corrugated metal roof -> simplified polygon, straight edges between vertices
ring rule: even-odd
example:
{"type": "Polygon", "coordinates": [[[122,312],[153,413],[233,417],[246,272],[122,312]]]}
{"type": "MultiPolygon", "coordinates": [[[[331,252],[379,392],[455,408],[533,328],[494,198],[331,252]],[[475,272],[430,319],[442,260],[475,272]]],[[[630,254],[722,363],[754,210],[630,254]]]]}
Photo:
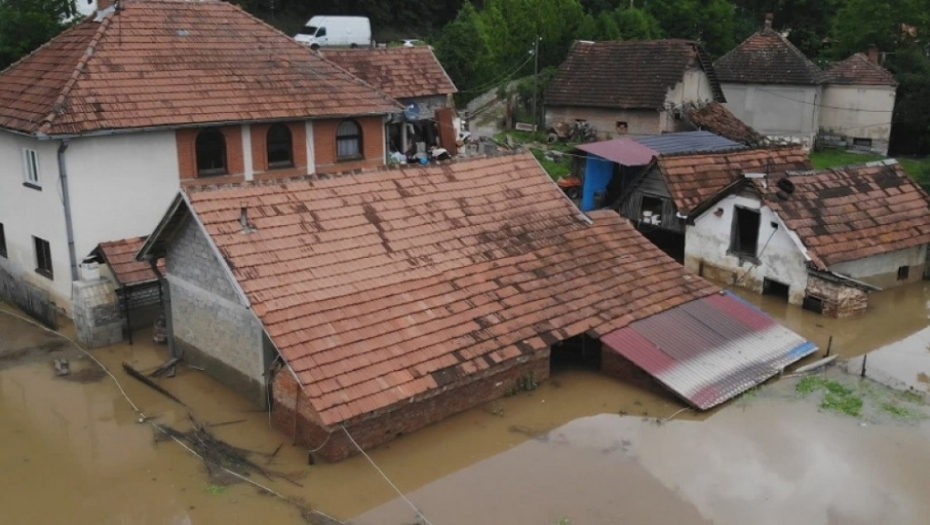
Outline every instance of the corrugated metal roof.
{"type": "Polygon", "coordinates": [[[668,154],[690,152],[707,152],[743,149],[745,145],[717,135],[708,131],[690,131],[640,137],[632,139],[636,142],[662,155],[668,154]]]}
{"type": "Polygon", "coordinates": [[[775,375],[786,366],[817,350],[814,344],[779,324],[754,307],[730,293],[708,296],[636,322],[602,337],[602,343],[644,370],[695,407],[705,410],[723,402],[775,375]]]}
{"type": "Polygon", "coordinates": [[[654,157],[662,155],[687,152],[700,153],[742,149],[747,146],[707,131],[694,131],[672,133],[634,138],[621,138],[579,145],[577,149],[625,166],[644,166],[649,164],[654,157]]]}
{"type": "Polygon", "coordinates": [[[579,145],[577,149],[600,157],[619,164],[629,166],[641,166],[648,165],[658,153],[654,150],[628,138],[619,138],[610,140],[579,145]]]}

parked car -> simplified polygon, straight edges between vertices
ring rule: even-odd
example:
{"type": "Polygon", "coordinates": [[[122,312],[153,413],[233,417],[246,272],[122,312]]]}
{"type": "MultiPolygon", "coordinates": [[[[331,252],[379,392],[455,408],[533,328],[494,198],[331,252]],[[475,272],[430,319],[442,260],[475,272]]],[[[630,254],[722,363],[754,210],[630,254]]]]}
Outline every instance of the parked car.
{"type": "Polygon", "coordinates": [[[326,46],[342,46],[355,47],[371,45],[371,31],[369,19],[365,17],[335,16],[313,16],[293,39],[314,49],[326,46]]]}

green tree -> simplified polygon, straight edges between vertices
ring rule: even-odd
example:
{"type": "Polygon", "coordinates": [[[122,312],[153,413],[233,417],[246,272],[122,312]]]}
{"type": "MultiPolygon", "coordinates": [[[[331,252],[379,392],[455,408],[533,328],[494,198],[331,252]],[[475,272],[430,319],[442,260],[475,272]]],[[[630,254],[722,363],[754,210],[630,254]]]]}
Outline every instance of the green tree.
{"type": "Polygon", "coordinates": [[[493,56],[482,21],[478,13],[470,2],[465,2],[455,19],[444,27],[440,38],[436,41],[435,50],[437,57],[460,91],[459,97],[461,101],[466,101],[476,95],[477,88],[488,82],[495,71],[487,66],[492,62],[493,56]]]}
{"type": "Polygon", "coordinates": [[[735,6],[728,0],[649,0],[643,8],[656,19],[663,30],[670,38],[681,38],[701,41],[708,52],[714,56],[720,56],[735,46],[735,6]]]}
{"type": "Polygon", "coordinates": [[[885,51],[891,51],[914,40],[921,32],[926,37],[928,10],[925,0],[887,0],[880,2],[868,0],[846,0],[845,5],[838,10],[833,25],[833,36],[836,41],[833,52],[834,58],[842,58],[856,52],[863,51],[873,44],[885,51]],[[909,29],[913,29],[916,35],[910,34],[909,29]]]}
{"type": "Polygon", "coordinates": [[[736,12],[735,37],[737,41],[741,41],[763,27],[766,13],[774,13],[774,29],[785,32],[790,41],[811,59],[819,58],[824,46],[824,38],[829,35],[832,22],[839,8],[847,0],[735,0],[736,12]]]}
{"type": "Polygon", "coordinates": [[[644,10],[637,8],[629,8],[621,7],[615,11],[614,16],[622,34],[625,39],[634,40],[646,40],[660,38],[664,36],[662,28],[656,18],[644,10]]]}
{"type": "Polygon", "coordinates": [[[68,26],[65,20],[77,14],[73,0],[0,0],[0,70],[4,69],[58,34],[68,26]]]}

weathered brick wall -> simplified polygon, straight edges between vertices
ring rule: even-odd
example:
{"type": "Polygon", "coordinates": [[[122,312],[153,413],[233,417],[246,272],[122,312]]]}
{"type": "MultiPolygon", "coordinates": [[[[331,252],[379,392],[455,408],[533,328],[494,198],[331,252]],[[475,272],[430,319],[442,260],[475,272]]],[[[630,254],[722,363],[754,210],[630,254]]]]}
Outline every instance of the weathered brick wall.
{"type": "Polygon", "coordinates": [[[188,219],[169,247],[166,259],[175,341],[185,360],[203,368],[210,375],[261,406],[265,403],[264,359],[262,353],[262,329],[252,312],[240,301],[220,262],[215,256],[199,226],[192,219],[188,219]]]}
{"type": "MultiPolygon", "coordinates": [[[[514,362],[489,370],[487,375],[469,378],[462,382],[451,385],[438,394],[412,402],[405,402],[371,416],[348,422],[346,426],[353,437],[363,449],[367,450],[466,410],[501,397],[514,387],[518,379],[532,373],[538,382],[549,377],[549,350],[537,354],[522,362],[514,362]]],[[[326,443],[316,454],[331,461],[338,461],[356,453],[355,448],[341,429],[336,429],[326,442],[327,435],[306,396],[298,386],[290,371],[282,368],[273,380],[273,395],[272,420],[277,429],[293,439],[295,443],[313,450],[326,443]]]]}
{"type": "Polygon", "coordinates": [[[115,344],[123,340],[124,319],[120,307],[120,303],[115,290],[115,283],[106,279],[97,279],[92,281],[79,280],[72,284],[73,320],[78,340],[83,345],[94,348],[115,344]]]}
{"type": "MultiPolygon", "coordinates": [[[[241,126],[224,126],[218,128],[225,138],[227,170],[229,175],[204,178],[212,183],[224,183],[241,181],[245,170],[241,126]]],[[[180,178],[184,182],[196,184],[197,174],[196,147],[196,136],[205,128],[189,128],[176,130],[176,138],[180,178]]]]}
{"type": "Polygon", "coordinates": [[[820,299],[823,305],[823,315],[840,318],[850,317],[865,312],[868,307],[868,293],[860,289],[825,280],[812,273],[808,280],[806,295],[820,299]]]}
{"type": "Polygon", "coordinates": [[[313,130],[316,173],[331,173],[376,167],[384,164],[384,127],[382,117],[378,116],[355,118],[362,131],[363,151],[364,159],[342,162],[336,160],[336,129],[343,119],[331,119],[317,120],[313,122],[313,130]]]}
{"type": "Polygon", "coordinates": [[[268,165],[267,150],[267,133],[272,124],[254,124],[250,126],[252,162],[255,179],[280,178],[307,175],[306,125],[303,121],[285,123],[291,131],[293,167],[271,169],[268,165]]]}

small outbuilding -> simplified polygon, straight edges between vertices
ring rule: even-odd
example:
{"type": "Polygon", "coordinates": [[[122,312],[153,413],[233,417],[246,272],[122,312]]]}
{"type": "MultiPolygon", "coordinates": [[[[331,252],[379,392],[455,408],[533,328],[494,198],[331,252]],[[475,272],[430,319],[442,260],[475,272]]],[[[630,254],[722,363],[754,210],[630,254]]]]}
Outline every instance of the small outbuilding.
{"type": "Polygon", "coordinates": [[[806,170],[812,167],[807,153],[800,146],[782,146],[773,148],[758,148],[658,156],[625,190],[613,206],[625,217],[632,221],[640,231],[673,257],[683,261],[686,249],[685,229],[688,218],[698,206],[734,181],[742,177],[744,173],[776,174],[791,170],[806,170]]]}
{"type": "Polygon", "coordinates": [[[681,120],[681,108],[686,104],[697,104],[726,101],[709,57],[698,42],[683,40],[651,40],[647,41],[628,41],[576,42],[550,82],[545,95],[546,126],[583,121],[591,125],[601,140],[628,135],[637,136],[689,130],[681,120]]]}
{"type": "MultiPolygon", "coordinates": [[[[274,183],[257,183],[181,192],[139,254],[140,259],[165,256],[169,299],[169,336],[183,356],[258,403],[270,406],[273,424],[297,443],[335,461],[548,378],[554,355],[581,360],[610,373],[639,366],[622,341],[604,347],[599,340],[636,323],[721,293],[719,289],[662,254],[615,212],[603,209],[584,216],[562,193],[531,154],[524,154],[420,167],[403,167],[328,178],[318,177],[274,183]]],[[[683,383],[663,376],[658,380],[700,409],[715,405],[762,381],[814,347],[783,327],[774,335],[751,323],[743,330],[734,330],[734,318],[750,316],[751,307],[731,298],[695,305],[709,345],[693,345],[686,353],[657,341],[656,351],[700,374],[683,383]],[[693,395],[715,385],[728,385],[712,397],[693,395]],[[742,353],[761,340],[767,341],[764,353],[742,353]],[[711,370],[702,363],[727,363],[711,370]]],[[[675,331],[675,315],[649,325],[675,331]]]]}
{"type": "Polygon", "coordinates": [[[821,145],[866,151],[887,156],[892,126],[892,120],[896,97],[897,82],[893,75],[879,64],[880,52],[873,46],[867,54],[857,53],[827,69],[823,95],[823,104],[820,111],[820,139],[821,145]]]}
{"type": "Polygon", "coordinates": [[[770,13],[766,19],[764,28],[749,37],[715,62],[714,66],[726,97],[726,106],[736,117],[774,143],[788,143],[799,144],[808,149],[812,149],[818,131],[821,108],[823,104],[823,71],[811,61],[783,35],[772,28],[773,17],[770,13]]]}
{"type": "Polygon", "coordinates": [[[763,293],[783,296],[790,302],[835,317],[847,317],[867,310],[867,292],[922,279],[925,273],[930,235],[930,196],[914,183],[894,160],[880,162],[816,171],[789,172],[779,175],[748,172],[693,211],[686,233],[686,266],[696,273],[763,293]]]}

